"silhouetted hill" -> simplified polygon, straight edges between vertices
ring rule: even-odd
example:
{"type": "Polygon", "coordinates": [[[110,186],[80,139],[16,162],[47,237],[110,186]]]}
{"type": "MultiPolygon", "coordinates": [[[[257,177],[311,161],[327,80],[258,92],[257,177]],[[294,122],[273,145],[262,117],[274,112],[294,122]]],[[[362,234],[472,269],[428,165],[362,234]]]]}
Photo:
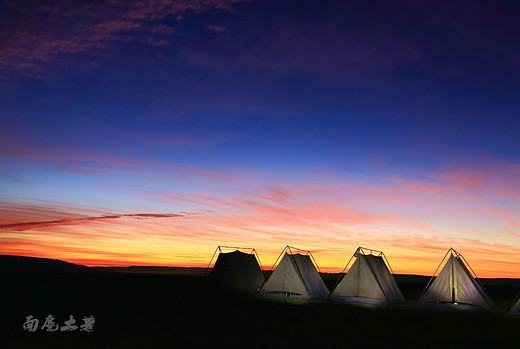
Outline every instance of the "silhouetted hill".
{"type": "Polygon", "coordinates": [[[0,255],[0,271],[16,271],[39,272],[43,271],[54,272],[80,272],[89,270],[89,268],[85,266],[66,262],[61,260],[53,259],[20,256],[4,255],[0,255]]]}
{"type": "Polygon", "coordinates": [[[178,267],[156,266],[131,266],[127,267],[91,267],[98,271],[110,272],[133,273],[156,274],[196,275],[204,275],[207,269],[206,268],[188,267],[178,267]]]}

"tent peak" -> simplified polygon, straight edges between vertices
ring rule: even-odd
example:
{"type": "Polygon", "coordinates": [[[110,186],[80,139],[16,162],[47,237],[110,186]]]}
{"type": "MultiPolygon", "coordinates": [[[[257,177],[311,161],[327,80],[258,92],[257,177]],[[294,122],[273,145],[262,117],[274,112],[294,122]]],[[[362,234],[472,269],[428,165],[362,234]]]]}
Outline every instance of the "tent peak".
{"type": "Polygon", "coordinates": [[[208,270],[213,259],[218,252],[218,256],[209,275],[211,280],[217,287],[237,292],[258,292],[258,289],[265,280],[263,273],[260,266],[259,261],[255,253],[245,253],[235,249],[231,252],[223,252],[220,245],[216,250],[208,266],[208,270]]]}
{"type": "Polygon", "coordinates": [[[457,251],[452,247],[450,247],[450,250],[449,248],[448,253],[452,253],[450,254],[453,255],[458,258],[462,257],[462,254],[457,251]]]}
{"type": "Polygon", "coordinates": [[[293,247],[295,246],[286,245],[286,248],[285,246],[284,251],[287,250],[292,254],[295,253],[305,252],[305,254],[311,254],[311,251],[307,250],[304,250],[299,248],[293,247]],[[297,252],[292,252],[295,251],[297,252]]]}
{"type": "Polygon", "coordinates": [[[357,248],[356,253],[356,254],[360,253],[361,254],[367,255],[368,253],[369,255],[376,254],[377,256],[381,256],[384,255],[384,252],[377,250],[366,248],[361,246],[357,248]]]}
{"type": "Polygon", "coordinates": [[[248,253],[253,254],[257,251],[253,248],[245,247],[227,246],[220,245],[216,248],[221,252],[222,252],[222,249],[233,249],[237,251],[244,250],[249,250],[250,252],[248,253]]]}
{"type": "Polygon", "coordinates": [[[314,258],[311,251],[309,250],[305,250],[301,249],[288,245],[286,245],[273,265],[271,269],[272,272],[282,256],[286,253],[290,255],[301,254],[299,255],[309,256],[313,262],[320,273],[321,273],[321,271],[314,258]],[[301,252],[306,252],[303,254],[299,252],[301,252]]]}
{"type": "Polygon", "coordinates": [[[353,302],[357,302],[377,304],[396,304],[405,302],[404,298],[389,268],[389,264],[383,252],[361,247],[358,248],[347,264],[342,273],[343,273],[353,259],[356,259],[347,273],[339,278],[330,296],[331,300],[353,302]]]}
{"type": "Polygon", "coordinates": [[[238,252],[253,255],[257,260],[261,270],[262,270],[262,266],[260,262],[260,259],[257,252],[255,248],[230,246],[218,245],[212,257],[211,258],[205,273],[206,275],[209,273],[211,265],[215,256],[226,252],[223,252],[223,249],[232,250],[234,250],[228,253],[238,252]],[[243,252],[244,250],[249,251],[247,252],[243,252]]]}
{"type": "Polygon", "coordinates": [[[330,294],[319,274],[317,265],[310,251],[305,254],[299,253],[306,250],[298,249],[287,245],[283,250],[271,269],[274,270],[269,278],[262,286],[262,294],[267,295],[283,295],[291,297],[320,298],[325,298],[330,294]]]}

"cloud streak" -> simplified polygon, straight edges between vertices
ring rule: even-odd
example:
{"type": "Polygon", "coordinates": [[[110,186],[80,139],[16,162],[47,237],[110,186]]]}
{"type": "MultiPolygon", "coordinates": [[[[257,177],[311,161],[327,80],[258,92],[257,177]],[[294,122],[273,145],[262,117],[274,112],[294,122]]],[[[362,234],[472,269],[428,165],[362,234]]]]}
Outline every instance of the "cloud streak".
{"type": "Polygon", "coordinates": [[[65,3],[47,0],[35,3],[30,1],[12,2],[4,3],[0,9],[7,14],[1,18],[3,28],[10,28],[0,36],[0,74],[3,87],[16,87],[18,77],[44,78],[45,72],[45,63],[56,59],[62,55],[72,55],[95,51],[100,55],[108,55],[106,48],[117,43],[132,41],[147,45],[160,46],[170,44],[171,36],[175,31],[173,26],[160,23],[164,20],[172,18],[178,21],[189,12],[198,13],[214,10],[230,10],[233,4],[245,0],[161,0],[147,1],[143,0],[129,1],[96,1],[65,3]]]}
{"type": "Polygon", "coordinates": [[[4,138],[0,142],[0,155],[10,158],[55,167],[66,173],[73,173],[77,175],[92,176],[98,176],[118,172],[129,173],[133,172],[141,174],[151,168],[160,168],[162,172],[167,171],[170,176],[174,173],[188,174],[194,178],[198,177],[206,180],[230,183],[236,183],[238,176],[232,176],[220,171],[190,163],[170,160],[166,161],[152,160],[144,158],[113,154],[108,151],[103,152],[72,147],[63,148],[32,144],[4,138]]]}
{"type": "MultiPolygon", "coordinates": [[[[321,251],[315,256],[326,271],[339,271],[344,265],[346,256],[359,245],[385,251],[396,272],[429,274],[448,247],[453,247],[476,261],[473,265],[481,276],[515,275],[515,265],[509,262],[511,254],[499,255],[501,250],[517,251],[520,225],[517,221],[519,201],[513,189],[519,185],[514,166],[496,166],[486,169],[468,166],[463,169],[456,166],[427,171],[415,169],[410,175],[396,175],[387,169],[369,176],[346,175],[332,172],[308,175],[296,181],[292,173],[283,175],[266,172],[252,173],[238,169],[223,171],[223,177],[207,174],[201,183],[190,181],[193,174],[185,170],[185,176],[176,178],[182,185],[170,185],[168,179],[172,174],[150,169],[145,180],[156,184],[146,190],[137,186],[132,191],[132,202],[139,207],[155,207],[158,212],[163,208],[174,206],[177,213],[116,213],[117,207],[111,209],[67,207],[66,203],[27,206],[6,202],[0,208],[15,220],[2,221],[0,241],[5,253],[18,253],[24,250],[40,257],[55,250],[64,259],[92,260],[92,265],[106,262],[111,253],[129,253],[124,263],[135,264],[131,256],[146,255],[139,263],[195,266],[204,264],[216,245],[243,245],[257,248],[266,267],[274,262],[280,249],[287,244],[321,251]],[[84,250],[76,250],[79,240],[84,250]],[[89,249],[102,252],[89,255],[89,249]]],[[[135,186],[125,185],[127,191],[135,186]]]]}
{"type": "Polygon", "coordinates": [[[125,217],[129,217],[139,219],[164,218],[180,218],[188,216],[188,214],[163,214],[141,213],[136,213],[134,214],[116,214],[99,216],[95,216],[76,218],[68,218],[49,221],[39,221],[15,223],[4,224],[0,224],[0,230],[8,229],[11,230],[26,230],[34,228],[39,228],[47,226],[55,226],[68,225],[81,224],[81,223],[97,221],[119,219],[125,217]]]}

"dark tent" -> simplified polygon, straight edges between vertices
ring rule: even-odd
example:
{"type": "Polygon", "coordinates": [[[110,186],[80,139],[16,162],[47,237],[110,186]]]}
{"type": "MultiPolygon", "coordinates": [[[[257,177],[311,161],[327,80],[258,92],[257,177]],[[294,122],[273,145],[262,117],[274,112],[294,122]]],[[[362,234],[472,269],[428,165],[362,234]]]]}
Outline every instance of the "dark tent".
{"type": "Polygon", "coordinates": [[[238,250],[226,253],[222,252],[222,248],[220,245],[217,249],[219,253],[218,257],[212,269],[209,277],[218,287],[238,292],[256,292],[263,283],[265,279],[255,255],[255,249],[250,249],[252,253],[245,253],[238,250]]]}

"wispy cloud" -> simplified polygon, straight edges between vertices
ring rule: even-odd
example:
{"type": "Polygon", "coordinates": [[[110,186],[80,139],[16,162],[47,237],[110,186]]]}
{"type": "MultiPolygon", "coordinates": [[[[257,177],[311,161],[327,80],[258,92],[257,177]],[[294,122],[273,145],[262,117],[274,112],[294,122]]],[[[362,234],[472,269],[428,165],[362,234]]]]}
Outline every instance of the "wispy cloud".
{"type": "Polygon", "coordinates": [[[143,44],[160,46],[170,44],[171,36],[175,31],[174,27],[161,22],[167,18],[175,18],[179,20],[189,12],[198,13],[210,10],[230,10],[233,4],[245,0],[158,0],[152,1],[139,0],[135,1],[116,1],[62,2],[46,1],[36,2],[9,2],[2,5],[2,12],[8,13],[1,20],[4,28],[9,28],[0,38],[0,74],[3,87],[16,86],[17,78],[23,76],[42,79],[46,71],[43,63],[51,61],[62,55],[71,55],[97,51],[99,55],[107,54],[104,48],[119,42],[135,41],[143,44]]]}
{"type": "Polygon", "coordinates": [[[47,146],[27,143],[16,140],[2,139],[0,142],[0,155],[4,155],[8,157],[40,164],[53,166],[67,173],[96,176],[102,173],[115,173],[119,171],[123,171],[127,173],[134,171],[149,171],[149,169],[160,169],[164,172],[168,172],[171,177],[171,173],[180,173],[202,178],[209,180],[233,183],[237,182],[237,176],[230,175],[222,171],[212,169],[191,163],[176,161],[169,159],[167,161],[153,160],[146,158],[134,157],[123,155],[113,154],[108,151],[103,152],[73,147],[64,148],[47,146]]]}
{"type": "Polygon", "coordinates": [[[208,28],[206,29],[208,29],[215,32],[221,32],[225,31],[225,27],[220,26],[216,25],[210,25],[206,27],[208,28]]]}
{"type": "MultiPolygon", "coordinates": [[[[515,267],[508,262],[509,254],[499,258],[491,257],[504,249],[519,250],[516,240],[520,234],[520,225],[517,221],[519,199],[510,190],[518,185],[515,172],[494,167],[489,170],[467,166],[463,169],[454,167],[414,172],[411,176],[375,172],[371,177],[322,172],[316,176],[309,175],[304,182],[295,181],[292,174],[258,173],[231,169],[213,174],[204,173],[204,184],[187,181],[199,170],[185,171],[183,183],[190,183],[194,187],[170,186],[168,181],[147,189],[137,188],[133,194],[139,207],[176,207],[176,213],[149,212],[138,210],[128,213],[120,209],[80,208],[67,210],[65,203],[30,206],[24,208],[22,204],[6,203],[2,206],[7,215],[24,218],[2,222],[0,241],[5,252],[30,250],[39,251],[52,251],[54,246],[60,246],[59,254],[70,259],[67,248],[74,252],[73,258],[99,263],[98,254],[88,255],[88,249],[130,253],[156,253],[156,257],[150,257],[149,264],[163,263],[185,265],[202,265],[216,245],[243,245],[257,248],[266,267],[275,261],[281,245],[290,244],[320,251],[316,257],[321,265],[331,271],[341,269],[353,250],[360,245],[385,251],[397,272],[429,274],[449,247],[458,249],[474,261],[480,276],[515,275],[515,267]],[[84,252],[74,250],[78,240],[91,245],[84,252]]],[[[136,264],[129,256],[125,263],[136,264]]]]}
{"type": "Polygon", "coordinates": [[[139,219],[162,218],[178,218],[187,216],[187,214],[162,214],[140,213],[133,214],[120,214],[97,216],[74,218],[68,218],[49,221],[39,221],[27,222],[4,224],[0,224],[0,230],[5,229],[19,230],[23,230],[47,226],[56,226],[78,224],[91,221],[95,221],[113,219],[118,219],[124,217],[129,217],[139,219]]]}

